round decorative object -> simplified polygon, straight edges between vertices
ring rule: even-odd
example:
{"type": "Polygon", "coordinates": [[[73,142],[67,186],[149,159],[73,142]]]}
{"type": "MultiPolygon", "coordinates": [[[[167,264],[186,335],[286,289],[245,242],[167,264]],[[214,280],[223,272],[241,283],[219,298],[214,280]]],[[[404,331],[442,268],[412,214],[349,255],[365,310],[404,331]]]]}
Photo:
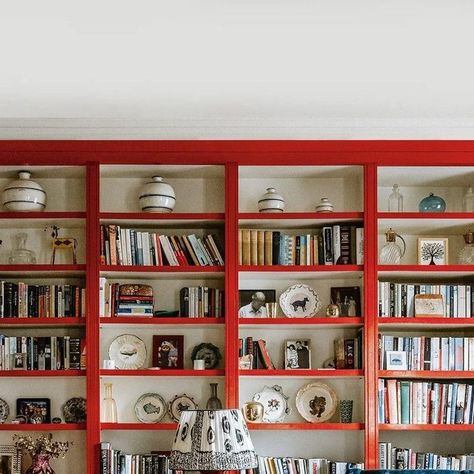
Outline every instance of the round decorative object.
{"type": "Polygon", "coordinates": [[[300,284],[289,287],[284,293],[281,293],[279,302],[283,312],[288,317],[311,317],[316,315],[321,305],[318,295],[313,288],[303,284],[300,284]]]}
{"type": "Polygon", "coordinates": [[[204,360],[205,369],[213,369],[217,367],[222,356],[218,347],[211,343],[201,343],[193,348],[191,356],[192,361],[197,360],[204,360]]]}
{"type": "Polygon", "coordinates": [[[53,417],[55,418],[51,418],[53,419],[51,420],[53,424],[60,424],[62,422],[61,418],[57,417],[53,417]]]}
{"type": "Polygon", "coordinates": [[[264,413],[264,408],[263,404],[257,401],[250,401],[244,403],[242,410],[245,419],[247,423],[257,423],[263,421],[264,413]]]}
{"type": "Polygon", "coordinates": [[[338,399],[334,390],[330,387],[323,383],[318,382],[314,382],[301,387],[296,396],[296,408],[303,418],[312,423],[319,423],[328,421],[335,413],[338,405],[338,399]]]}
{"type": "Polygon", "coordinates": [[[30,179],[31,175],[30,171],[18,171],[18,178],[10,183],[3,189],[2,196],[2,202],[4,207],[9,211],[21,212],[24,211],[43,211],[46,206],[46,193],[40,185],[30,179]]]}
{"type": "Polygon", "coordinates": [[[288,405],[288,396],[283,394],[281,386],[275,385],[271,387],[264,386],[263,390],[253,395],[253,400],[261,403],[264,408],[263,422],[282,422],[286,416],[291,411],[288,405]]]}
{"type": "Polygon", "coordinates": [[[320,201],[316,206],[316,212],[320,213],[324,213],[333,212],[334,210],[333,204],[330,202],[328,198],[323,197],[320,201]]]}
{"type": "Polygon", "coordinates": [[[446,202],[441,197],[435,196],[432,192],[428,196],[421,200],[419,204],[419,212],[445,212],[446,208],[446,202]]]}
{"type": "Polygon", "coordinates": [[[267,192],[261,196],[258,202],[258,208],[259,212],[266,213],[272,213],[283,212],[285,207],[285,200],[281,195],[277,193],[275,188],[267,188],[267,192]]]}
{"type": "Polygon", "coordinates": [[[168,411],[169,415],[173,421],[178,422],[182,412],[188,410],[196,410],[198,407],[197,403],[194,402],[193,398],[186,395],[185,393],[181,395],[177,395],[169,402],[168,411]]]}
{"type": "Polygon", "coordinates": [[[63,405],[62,410],[63,417],[66,423],[86,423],[86,402],[85,398],[81,397],[75,397],[70,399],[63,405]]]}
{"type": "Polygon", "coordinates": [[[331,303],[326,308],[326,316],[331,317],[339,317],[340,315],[340,308],[337,304],[331,303]]]}
{"type": "Polygon", "coordinates": [[[7,402],[2,399],[0,399],[0,423],[3,424],[7,419],[9,415],[9,407],[7,403],[7,402]]]}
{"type": "Polygon", "coordinates": [[[163,178],[159,176],[153,176],[152,180],[143,185],[139,195],[139,203],[142,211],[147,212],[168,213],[173,211],[176,201],[175,191],[171,185],[163,181],[163,178]]]}
{"type": "Polygon", "coordinates": [[[163,419],[166,413],[166,404],[163,398],[159,394],[153,393],[146,393],[139,398],[135,404],[134,410],[137,418],[140,422],[145,423],[157,423],[163,419]]]}
{"type": "Polygon", "coordinates": [[[145,343],[138,337],[131,334],[123,334],[114,339],[109,348],[109,359],[115,361],[116,368],[121,369],[137,369],[142,367],[146,359],[147,353],[145,343]]]}

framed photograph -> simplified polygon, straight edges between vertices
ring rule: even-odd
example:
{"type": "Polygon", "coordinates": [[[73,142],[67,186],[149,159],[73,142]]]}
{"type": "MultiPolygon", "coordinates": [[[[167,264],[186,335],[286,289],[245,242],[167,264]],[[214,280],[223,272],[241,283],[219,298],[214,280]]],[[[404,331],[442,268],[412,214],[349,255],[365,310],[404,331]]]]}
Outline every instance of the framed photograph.
{"type": "Polygon", "coordinates": [[[25,353],[14,353],[10,355],[11,359],[11,366],[12,370],[27,370],[27,354],[25,353]]]}
{"type": "Polygon", "coordinates": [[[239,369],[244,370],[251,370],[253,366],[253,356],[252,354],[249,354],[239,357],[239,369]]]}
{"type": "Polygon", "coordinates": [[[299,339],[297,340],[287,340],[285,343],[285,369],[311,369],[311,359],[310,340],[299,339]]]}
{"type": "Polygon", "coordinates": [[[442,295],[438,294],[416,294],[415,297],[415,301],[414,305],[415,309],[414,316],[417,317],[444,317],[444,304],[442,295]]]}
{"type": "Polygon", "coordinates": [[[48,398],[19,398],[16,402],[16,406],[17,416],[24,416],[29,424],[36,424],[49,423],[51,422],[50,399],[48,398]]]}
{"type": "Polygon", "coordinates": [[[418,238],[418,265],[448,265],[448,238],[428,237],[424,237],[422,238],[418,238]]]}
{"type": "Polygon", "coordinates": [[[407,353],[404,351],[386,351],[386,370],[408,370],[407,361],[407,353]]]}
{"type": "Polygon", "coordinates": [[[21,451],[14,446],[4,445],[0,445],[0,474],[21,474],[21,451]]]}
{"type": "Polygon", "coordinates": [[[340,316],[352,317],[361,316],[362,314],[361,308],[361,304],[360,287],[331,287],[330,291],[331,303],[336,304],[339,308],[340,312],[340,316]]]}
{"type": "Polygon", "coordinates": [[[238,316],[241,318],[249,317],[250,318],[265,318],[275,316],[277,315],[268,314],[269,312],[266,305],[271,305],[275,307],[275,313],[276,311],[276,291],[273,289],[251,289],[249,290],[239,290],[239,309],[238,316]]]}
{"type": "Polygon", "coordinates": [[[183,348],[184,344],[184,336],[180,335],[153,335],[153,352],[152,357],[153,367],[157,367],[163,369],[184,369],[184,352],[183,348]]]}

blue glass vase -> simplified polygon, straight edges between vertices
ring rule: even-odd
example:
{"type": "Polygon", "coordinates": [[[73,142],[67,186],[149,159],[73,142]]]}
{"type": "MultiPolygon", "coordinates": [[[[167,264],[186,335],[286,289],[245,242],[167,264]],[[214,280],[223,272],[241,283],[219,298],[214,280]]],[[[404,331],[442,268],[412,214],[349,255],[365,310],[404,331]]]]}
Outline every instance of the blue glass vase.
{"type": "Polygon", "coordinates": [[[446,202],[441,197],[435,196],[432,192],[428,196],[421,200],[419,204],[419,212],[445,212],[446,208],[446,202]]]}

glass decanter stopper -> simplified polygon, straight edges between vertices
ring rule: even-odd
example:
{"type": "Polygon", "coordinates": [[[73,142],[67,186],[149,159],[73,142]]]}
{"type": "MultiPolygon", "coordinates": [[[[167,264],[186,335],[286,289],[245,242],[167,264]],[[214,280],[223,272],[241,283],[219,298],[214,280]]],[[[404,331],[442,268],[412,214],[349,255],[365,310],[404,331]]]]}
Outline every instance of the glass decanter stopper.
{"type": "Polygon", "coordinates": [[[210,383],[211,392],[211,396],[208,400],[207,402],[206,409],[222,409],[222,404],[220,400],[217,395],[217,390],[218,384],[216,383],[210,383]]]}
{"type": "Polygon", "coordinates": [[[388,202],[388,211],[391,212],[403,212],[403,195],[400,193],[398,184],[394,184],[392,189],[392,193],[389,195],[388,202]]]}
{"type": "Polygon", "coordinates": [[[26,242],[28,235],[23,232],[16,234],[12,237],[14,249],[10,252],[9,263],[12,264],[36,264],[36,259],[35,254],[33,251],[26,249],[26,242]]]}
{"type": "Polygon", "coordinates": [[[463,235],[465,246],[461,250],[458,255],[458,260],[459,264],[470,265],[474,265],[474,233],[470,231],[463,235]]]}
{"type": "Polygon", "coordinates": [[[463,198],[463,211],[466,212],[474,212],[474,192],[471,184],[468,189],[463,198]]]}
{"type": "Polygon", "coordinates": [[[379,259],[381,264],[400,264],[401,260],[405,253],[406,249],[406,244],[403,238],[398,234],[391,228],[385,233],[387,243],[381,248],[379,259]],[[403,251],[400,247],[396,242],[397,236],[402,241],[403,245],[403,251]]]}
{"type": "Polygon", "coordinates": [[[113,398],[112,393],[113,383],[104,383],[105,389],[105,397],[102,404],[102,413],[101,422],[114,423],[118,422],[117,415],[117,408],[115,400],[113,398]]]}

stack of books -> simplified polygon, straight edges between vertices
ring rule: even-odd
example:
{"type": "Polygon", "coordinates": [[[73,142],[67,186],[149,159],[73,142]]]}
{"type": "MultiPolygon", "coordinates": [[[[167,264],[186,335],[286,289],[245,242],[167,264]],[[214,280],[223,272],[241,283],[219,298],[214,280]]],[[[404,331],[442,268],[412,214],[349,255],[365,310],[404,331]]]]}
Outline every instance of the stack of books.
{"type": "Polygon", "coordinates": [[[361,369],[363,360],[362,331],[359,331],[356,338],[338,338],[334,340],[335,364],[336,369],[361,369]]]}

